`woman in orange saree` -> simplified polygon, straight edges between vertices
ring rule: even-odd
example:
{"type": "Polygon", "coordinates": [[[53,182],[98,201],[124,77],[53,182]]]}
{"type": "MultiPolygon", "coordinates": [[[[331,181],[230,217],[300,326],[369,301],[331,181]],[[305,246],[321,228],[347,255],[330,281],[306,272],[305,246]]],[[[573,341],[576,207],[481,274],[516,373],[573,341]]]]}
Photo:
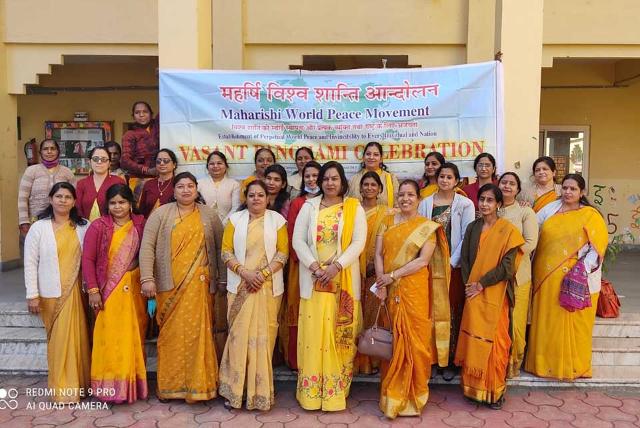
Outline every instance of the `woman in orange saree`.
{"type": "Polygon", "coordinates": [[[466,298],[455,357],[455,363],[462,367],[461,384],[464,396],[474,401],[488,405],[494,409],[500,409],[504,401],[506,386],[507,370],[512,342],[510,336],[510,308],[513,304],[513,289],[512,284],[522,253],[521,247],[525,242],[521,234],[512,223],[503,218],[498,218],[497,212],[503,201],[502,193],[496,185],[490,183],[482,186],[478,193],[478,207],[482,216],[470,224],[466,231],[461,254],[462,277],[465,284],[466,298]]]}
{"type": "Polygon", "coordinates": [[[585,183],[581,175],[569,174],[563,179],[561,199],[548,205],[538,213],[538,221],[542,228],[533,263],[533,300],[532,317],[525,363],[525,370],[539,376],[567,380],[591,376],[592,333],[600,287],[600,267],[608,242],[608,235],[606,225],[600,213],[590,205],[584,196],[585,183]],[[560,303],[565,277],[575,269],[581,269],[586,273],[587,284],[582,284],[585,303],[581,308],[564,308],[560,303]]]}
{"type": "Polygon", "coordinates": [[[86,309],[81,287],[80,265],[83,239],[88,226],[87,222],[79,216],[74,206],[76,195],[73,186],[65,181],[54,184],[49,194],[50,204],[31,227],[26,237],[25,246],[24,268],[27,303],[30,312],[41,315],[47,335],[48,386],[52,394],[52,402],[77,402],[87,393],[90,377],[90,345],[89,341],[86,309]]]}
{"type": "Polygon", "coordinates": [[[155,296],[157,301],[157,320],[159,326],[157,376],[157,395],[160,400],[183,399],[188,402],[203,401],[217,397],[218,369],[212,327],[212,295],[219,283],[226,285],[226,272],[220,256],[222,236],[222,226],[217,212],[196,201],[198,197],[196,178],[190,173],[184,171],[175,177],[174,195],[176,202],[163,205],[152,213],[146,224],[140,252],[140,265],[143,294],[150,298],[155,296]]]}
{"type": "Polygon", "coordinates": [[[94,328],[91,371],[91,385],[94,397],[104,401],[118,403],[132,403],[139,399],[146,399],[148,394],[144,347],[147,317],[145,300],[142,296],[138,263],[138,251],[144,225],[144,216],[131,213],[135,207],[134,194],[126,184],[115,184],[106,191],[106,203],[108,214],[95,220],[85,235],[83,257],[83,275],[89,296],[89,304],[97,314],[94,328]]]}
{"type": "Polygon", "coordinates": [[[560,190],[561,186],[555,183],[556,169],[556,165],[552,157],[547,156],[543,156],[535,160],[532,167],[534,182],[523,186],[522,190],[518,195],[517,199],[521,204],[532,208],[536,213],[550,203],[557,200],[560,195],[560,190]]]}
{"type": "MultiPolygon", "coordinates": [[[[393,335],[393,355],[391,361],[382,363],[382,377],[380,401],[380,408],[388,418],[420,415],[429,397],[428,383],[432,364],[437,361],[439,350],[433,349],[430,304],[433,293],[446,295],[450,272],[449,253],[445,234],[441,225],[418,215],[419,189],[417,182],[406,179],[399,187],[398,197],[399,213],[387,216],[377,232],[375,258],[376,281],[377,287],[376,295],[382,300],[386,299],[390,310],[393,335]]],[[[443,351],[444,359],[448,358],[448,333],[443,351]]]]}
{"type": "MultiPolygon", "coordinates": [[[[377,231],[390,210],[387,206],[378,204],[378,197],[383,188],[382,181],[376,172],[368,171],[362,177],[360,184],[361,203],[367,218],[367,239],[364,250],[360,256],[361,290],[361,302],[363,313],[363,329],[369,328],[374,324],[379,303],[375,296],[368,291],[375,281],[375,269],[374,262],[377,231]]],[[[378,372],[380,363],[379,359],[373,359],[366,355],[358,353],[354,361],[354,373],[373,374],[378,372]]]]}

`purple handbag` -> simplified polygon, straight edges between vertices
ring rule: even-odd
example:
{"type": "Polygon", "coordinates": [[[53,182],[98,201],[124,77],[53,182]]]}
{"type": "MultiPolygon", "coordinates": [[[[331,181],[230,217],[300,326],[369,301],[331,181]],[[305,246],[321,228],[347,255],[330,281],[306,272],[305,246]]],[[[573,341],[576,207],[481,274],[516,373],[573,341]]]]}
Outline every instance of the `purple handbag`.
{"type": "Polygon", "coordinates": [[[580,258],[574,266],[563,278],[560,288],[559,302],[561,306],[568,311],[572,312],[577,310],[581,310],[592,306],[588,282],[588,275],[584,263],[584,258],[580,258]]]}

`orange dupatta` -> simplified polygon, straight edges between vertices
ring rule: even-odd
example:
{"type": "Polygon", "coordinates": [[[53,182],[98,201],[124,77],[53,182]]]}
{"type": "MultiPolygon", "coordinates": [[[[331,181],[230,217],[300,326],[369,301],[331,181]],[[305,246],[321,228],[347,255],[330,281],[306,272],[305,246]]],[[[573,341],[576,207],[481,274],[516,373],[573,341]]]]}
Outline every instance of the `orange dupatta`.
{"type": "Polygon", "coordinates": [[[535,199],[532,208],[536,213],[538,212],[547,205],[552,202],[558,199],[558,196],[554,188],[542,195],[535,199]]]}
{"type": "MultiPolygon", "coordinates": [[[[474,377],[484,378],[487,365],[492,348],[498,324],[501,317],[507,286],[507,281],[502,281],[491,286],[484,288],[480,294],[471,299],[466,299],[455,358],[455,365],[464,366],[465,372],[474,377]]],[[[479,281],[483,275],[498,266],[501,260],[511,249],[522,246],[525,242],[519,231],[507,219],[499,218],[495,224],[487,231],[479,249],[468,280],[469,283],[479,281]]],[[[516,258],[516,270],[522,256],[522,251],[518,251],[516,258]]]]}

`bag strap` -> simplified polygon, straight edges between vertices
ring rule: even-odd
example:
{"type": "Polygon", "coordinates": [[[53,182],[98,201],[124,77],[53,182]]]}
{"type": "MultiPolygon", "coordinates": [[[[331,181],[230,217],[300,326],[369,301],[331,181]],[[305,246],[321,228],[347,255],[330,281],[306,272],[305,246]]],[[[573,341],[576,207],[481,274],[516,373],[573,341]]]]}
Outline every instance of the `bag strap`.
{"type": "Polygon", "coordinates": [[[391,329],[392,325],[390,316],[386,305],[384,301],[381,301],[381,302],[377,310],[376,319],[375,317],[374,327],[378,329],[378,321],[380,314],[381,308],[384,307],[387,319],[388,320],[390,329],[391,329]]]}

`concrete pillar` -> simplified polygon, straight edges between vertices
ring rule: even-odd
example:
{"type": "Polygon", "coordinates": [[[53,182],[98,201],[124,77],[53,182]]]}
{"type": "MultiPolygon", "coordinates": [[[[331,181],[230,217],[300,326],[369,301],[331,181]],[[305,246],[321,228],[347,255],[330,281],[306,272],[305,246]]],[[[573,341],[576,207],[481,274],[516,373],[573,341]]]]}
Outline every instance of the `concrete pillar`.
{"type": "Polygon", "coordinates": [[[158,0],[158,38],[159,68],[211,69],[212,65],[212,47],[211,0],[158,0]]]}
{"type": "Polygon", "coordinates": [[[469,0],[468,6],[467,39],[467,63],[472,63],[489,61],[493,60],[496,52],[496,37],[496,16],[498,9],[496,9],[496,0],[469,0]]]}
{"type": "Polygon", "coordinates": [[[212,18],[213,26],[212,30],[213,46],[213,68],[218,69],[227,69],[236,70],[244,68],[243,51],[244,46],[243,35],[243,2],[236,0],[212,0],[212,18]]]}
{"type": "Polygon", "coordinates": [[[531,174],[531,165],[539,153],[539,129],[543,28],[543,0],[530,0],[522,3],[510,0],[498,0],[496,6],[497,47],[502,53],[502,60],[504,68],[505,154],[504,168],[518,173],[523,180],[531,174]]]}
{"type": "Polygon", "coordinates": [[[0,268],[4,270],[17,267],[20,258],[19,249],[18,219],[17,210],[17,198],[19,178],[17,168],[17,105],[16,96],[8,94],[8,71],[6,46],[4,42],[5,28],[5,2],[0,0],[0,165],[3,165],[0,169],[0,268]]]}

